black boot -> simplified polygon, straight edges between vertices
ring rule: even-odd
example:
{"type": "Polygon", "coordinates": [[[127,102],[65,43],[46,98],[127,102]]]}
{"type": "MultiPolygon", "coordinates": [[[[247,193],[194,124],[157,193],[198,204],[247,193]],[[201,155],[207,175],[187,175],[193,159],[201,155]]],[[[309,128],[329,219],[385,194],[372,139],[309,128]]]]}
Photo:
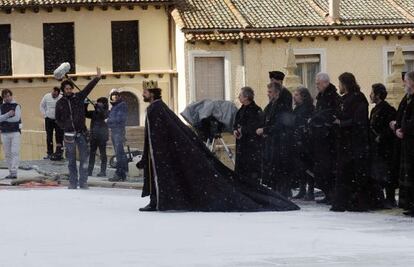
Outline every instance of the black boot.
{"type": "Polygon", "coordinates": [[[156,201],[152,196],[150,202],[147,206],[146,206],[142,208],[139,209],[139,211],[143,212],[156,211],[157,209],[156,201]]]}

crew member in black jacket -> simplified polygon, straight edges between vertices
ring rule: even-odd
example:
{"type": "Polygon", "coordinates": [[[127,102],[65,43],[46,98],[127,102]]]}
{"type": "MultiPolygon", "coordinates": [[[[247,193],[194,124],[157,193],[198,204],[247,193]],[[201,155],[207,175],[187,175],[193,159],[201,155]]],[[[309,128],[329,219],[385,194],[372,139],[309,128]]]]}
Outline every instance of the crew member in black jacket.
{"type": "Polygon", "coordinates": [[[64,139],[66,150],[66,155],[68,159],[69,177],[69,189],[77,189],[78,186],[83,189],[87,189],[88,166],[87,159],[88,161],[87,129],[85,123],[85,112],[84,103],[86,98],[99,81],[101,77],[101,73],[100,68],[97,68],[97,75],[82,91],[75,93],[73,92],[74,86],[72,82],[68,80],[63,81],[61,84],[61,89],[64,95],[56,104],[56,121],[58,125],[64,132],[64,139]],[[78,170],[76,164],[76,146],[78,147],[80,159],[79,172],[79,180],[78,177],[78,170]]]}
{"type": "Polygon", "coordinates": [[[101,97],[97,99],[93,112],[88,110],[87,109],[87,103],[85,106],[86,110],[85,114],[87,118],[91,119],[90,128],[90,151],[89,162],[88,175],[92,177],[95,162],[95,158],[97,149],[99,148],[100,157],[101,161],[101,165],[100,172],[96,175],[99,177],[106,177],[107,160],[106,149],[106,145],[108,140],[109,132],[107,123],[104,121],[108,118],[109,106],[108,99],[105,97],[101,97]]]}

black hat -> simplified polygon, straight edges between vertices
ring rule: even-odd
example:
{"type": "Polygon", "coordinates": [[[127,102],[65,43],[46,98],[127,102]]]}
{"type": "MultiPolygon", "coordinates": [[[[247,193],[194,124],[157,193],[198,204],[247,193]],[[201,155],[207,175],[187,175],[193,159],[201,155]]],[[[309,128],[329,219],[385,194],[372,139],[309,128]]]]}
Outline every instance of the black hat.
{"type": "Polygon", "coordinates": [[[272,78],[276,80],[280,80],[283,81],[285,76],[286,75],[282,72],[278,71],[270,71],[269,74],[269,78],[272,79],[272,78]]]}

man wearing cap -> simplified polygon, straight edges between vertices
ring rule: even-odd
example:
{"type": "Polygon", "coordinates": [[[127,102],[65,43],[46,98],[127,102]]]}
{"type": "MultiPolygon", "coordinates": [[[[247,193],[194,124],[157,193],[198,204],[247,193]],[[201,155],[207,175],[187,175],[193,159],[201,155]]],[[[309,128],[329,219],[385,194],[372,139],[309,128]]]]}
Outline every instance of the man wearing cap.
{"type": "Polygon", "coordinates": [[[279,97],[280,97],[280,102],[284,104],[289,110],[292,110],[292,95],[290,91],[285,87],[283,86],[283,82],[285,75],[283,72],[279,71],[270,71],[269,74],[269,78],[271,83],[277,83],[281,85],[282,86],[282,90],[279,97]]]}
{"type": "Polygon", "coordinates": [[[114,177],[110,178],[109,181],[126,181],[126,174],[128,170],[128,163],[126,155],[124,150],[125,136],[125,130],[127,119],[127,115],[128,111],[126,102],[122,98],[118,90],[112,90],[110,96],[110,100],[112,107],[109,113],[107,124],[111,132],[111,139],[113,144],[116,160],[116,171],[114,177]]]}

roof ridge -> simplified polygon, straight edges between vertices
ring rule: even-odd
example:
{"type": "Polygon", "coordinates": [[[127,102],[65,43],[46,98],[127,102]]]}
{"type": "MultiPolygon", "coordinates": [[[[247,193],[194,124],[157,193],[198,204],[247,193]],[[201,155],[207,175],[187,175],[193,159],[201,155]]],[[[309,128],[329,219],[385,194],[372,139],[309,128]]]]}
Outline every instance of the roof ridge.
{"type": "Polygon", "coordinates": [[[410,21],[414,22],[414,15],[412,15],[406,10],[401,6],[393,0],[386,0],[395,8],[404,16],[409,20],[412,20],[410,21]]]}
{"type": "Polygon", "coordinates": [[[311,7],[312,8],[326,21],[329,25],[340,24],[340,20],[333,20],[332,17],[329,16],[329,12],[327,12],[317,3],[313,0],[307,0],[307,1],[311,7]]]}
{"type": "Polygon", "coordinates": [[[183,29],[185,26],[185,24],[181,15],[178,9],[176,8],[175,8],[171,11],[171,15],[179,29],[183,29]]]}
{"type": "Polygon", "coordinates": [[[224,2],[227,6],[231,12],[236,18],[240,24],[241,24],[243,28],[247,28],[251,27],[250,23],[248,22],[237,8],[233,3],[231,0],[224,0],[224,2]]]}

